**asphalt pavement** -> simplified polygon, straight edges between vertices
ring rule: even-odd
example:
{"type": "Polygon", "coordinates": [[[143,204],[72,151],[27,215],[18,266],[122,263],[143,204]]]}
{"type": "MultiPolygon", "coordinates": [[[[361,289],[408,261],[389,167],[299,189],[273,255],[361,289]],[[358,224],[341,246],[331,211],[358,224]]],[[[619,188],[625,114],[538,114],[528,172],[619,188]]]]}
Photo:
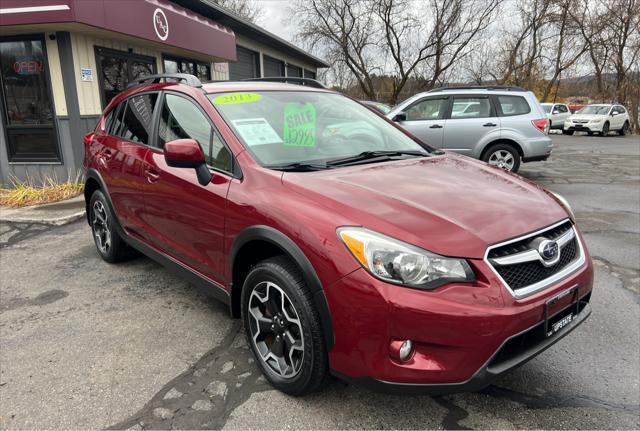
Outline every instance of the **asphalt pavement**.
{"type": "Polygon", "coordinates": [[[640,429],[640,139],[633,137],[554,136],[555,150],[549,162],[525,164],[520,174],[564,195],[571,202],[596,266],[592,316],[573,333],[530,362],[498,380],[494,385],[480,392],[437,397],[380,395],[334,380],[320,392],[303,398],[292,398],[275,391],[262,379],[248,350],[239,322],[230,319],[223,305],[200,294],[196,289],[143,256],[119,265],[106,264],[97,256],[88,226],[83,220],[59,227],[30,223],[0,223],[0,429],[50,428],[179,429],[219,428],[232,429],[423,428],[468,429],[477,428],[640,429]]]}

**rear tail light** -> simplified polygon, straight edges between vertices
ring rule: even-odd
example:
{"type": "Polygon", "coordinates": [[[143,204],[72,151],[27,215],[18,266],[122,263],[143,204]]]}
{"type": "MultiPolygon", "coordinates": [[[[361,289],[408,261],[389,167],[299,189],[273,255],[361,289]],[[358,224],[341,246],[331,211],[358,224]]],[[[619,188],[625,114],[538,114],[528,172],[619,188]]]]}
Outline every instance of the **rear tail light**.
{"type": "Polygon", "coordinates": [[[84,145],[87,146],[90,144],[93,139],[94,135],[94,133],[92,132],[88,134],[84,137],[84,145]]]}
{"type": "Polygon", "coordinates": [[[532,122],[533,126],[541,132],[546,134],[548,132],[549,122],[548,118],[542,118],[544,119],[540,119],[532,120],[532,122]]]}

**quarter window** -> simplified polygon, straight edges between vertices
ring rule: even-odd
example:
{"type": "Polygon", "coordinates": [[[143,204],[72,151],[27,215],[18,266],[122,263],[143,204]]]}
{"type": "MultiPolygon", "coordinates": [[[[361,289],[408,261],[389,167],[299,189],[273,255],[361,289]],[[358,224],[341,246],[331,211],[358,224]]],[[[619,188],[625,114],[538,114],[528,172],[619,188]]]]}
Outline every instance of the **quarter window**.
{"type": "Polygon", "coordinates": [[[122,124],[118,133],[123,139],[142,144],[149,145],[149,140],[151,129],[153,111],[158,97],[157,93],[150,93],[132,97],[128,99],[122,118],[122,124]]]}
{"type": "Polygon", "coordinates": [[[158,143],[160,148],[167,142],[179,139],[195,139],[201,147],[205,156],[206,163],[216,169],[228,172],[232,172],[232,156],[212,126],[208,119],[199,108],[190,101],[183,97],[167,94],[165,97],[160,118],[158,143]]]}
{"type": "Polygon", "coordinates": [[[435,120],[442,118],[446,106],[447,98],[431,98],[419,101],[406,110],[404,111],[408,121],[435,120]]]}
{"type": "Polygon", "coordinates": [[[530,108],[525,98],[520,96],[515,96],[501,95],[497,97],[499,106],[503,116],[508,116],[521,115],[526,114],[530,112],[530,108]]]}
{"type": "Polygon", "coordinates": [[[485,118],[491,117],[491,105],[488,97],[455,97],[451,115],[451,119],[462,119],[485,118]]]}

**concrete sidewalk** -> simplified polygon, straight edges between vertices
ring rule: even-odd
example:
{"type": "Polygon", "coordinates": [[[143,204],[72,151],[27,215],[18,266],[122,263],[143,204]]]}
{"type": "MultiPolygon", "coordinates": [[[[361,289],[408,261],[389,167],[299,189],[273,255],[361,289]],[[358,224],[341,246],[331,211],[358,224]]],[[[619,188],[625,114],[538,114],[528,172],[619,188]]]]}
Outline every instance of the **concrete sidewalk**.
{"type": "Polygon", "coordinates": [[[70,199],[54,203],[16,208],[0,207],[0,222],[25,223],[37,223],[56,226],[68,224],[84,217],[85,215],[85,207],[84,196],[81,195],[70,199]]]}

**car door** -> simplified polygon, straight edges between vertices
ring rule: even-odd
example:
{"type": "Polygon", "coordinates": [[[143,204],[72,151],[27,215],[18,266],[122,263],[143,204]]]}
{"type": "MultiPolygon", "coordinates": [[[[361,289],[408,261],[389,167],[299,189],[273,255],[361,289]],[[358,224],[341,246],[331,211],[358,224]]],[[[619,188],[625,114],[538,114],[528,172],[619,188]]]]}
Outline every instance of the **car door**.
{"type": "Polygon", "coordinates": [[[554,116],[554,124],[556,121],[561,125],[563,125],[565,120],[571,115],[567,105],[562,104],[558,104],[554,106],[554,111],[558,113],[554,116]]]}
{"type": "Polygon", "coordinates": [[[618,130],[622,128],[625,120],[624,111],[624,109],[620,106],[617,105],[613,107],[612,112],[616,114],[615,115],[611,117],[610,123],[611,125],[610,129],[613,130],[618,130]]]}
{"type": "Polygon", "coordinates": [[[499,138],[500,130],[500,119],[497,115],[489,97],[484,95],[453,95],[452,108],[447,116],[445,123],[443,142],[443,149],[447,149],[467,155],[472,155],[474,150],[479,143],[484,141],[488,135],[495,135],[495,138],[499,138]],[[460,109],[452,109],[455,107],[465,107],[460,109]]]}
{"type": "Polygon", "coordinates": [[[157,137],[145,160],[144,173],[147,182],[144,193],[145,206],[142,217],[147,231],[147,238],[155,247],[213,280],[222,283],[225,279],[225,260],[223,256],[223,247],[227,191],[233,178],[233,158],[208,116],[193,99],[178,93],[167,92],[162,97],[157,118],[157,137]],[[204,186],[199,183],[194,169],[170,167],[165,161],[163,153],[164,143],[184,138],[197,140],[206,156],[207,163],[214,174],[211,182],[204,186]]]}
{"type": "Polygon", "coordinates": [[[401,126],[422,141],[435,148],[442,148],[443,142],[444,116],[448,106],[449,97],[427,97],[415,102],[403,111],[405,115],[406,119],[399,122],[401,126]]]}
{"type": "Polygon", "coordinates": [[[97,157],[98,163],[98,169],[105,183],[115,211],[121,225],[128,233],[141,235],[142,227],[142,221],[139,216],[143,208],[141,193],[146,181],[143,175],[143,165],[147,154],[154,108],[159,93],[146,93],[133,96],[120,103],[116,109],[113,118],[110,122],[109,132],[103,136],[95,138],[104,144],[97,157]]]}

